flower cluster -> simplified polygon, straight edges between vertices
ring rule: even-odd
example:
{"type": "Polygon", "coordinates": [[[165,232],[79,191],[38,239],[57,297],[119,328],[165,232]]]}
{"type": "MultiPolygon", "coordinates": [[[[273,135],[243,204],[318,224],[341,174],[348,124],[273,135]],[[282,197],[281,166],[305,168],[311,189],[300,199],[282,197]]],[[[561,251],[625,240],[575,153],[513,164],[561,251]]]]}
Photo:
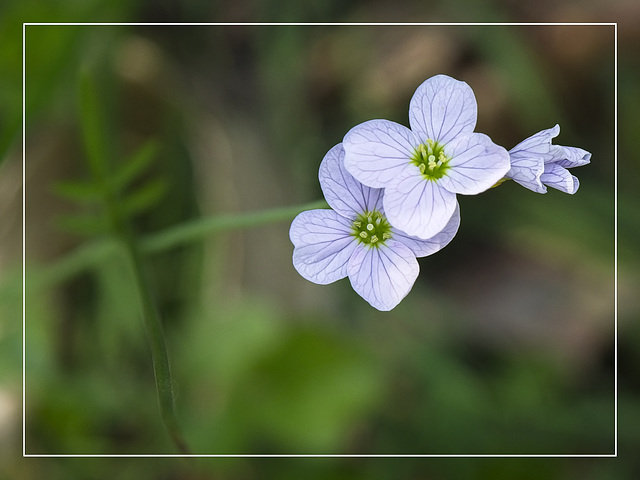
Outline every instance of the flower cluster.
{"type": "Polygon", "coordinates": [[[474,132],[477,116],[477,103],[472,89],[465,83],[444,75],[436,75],[420,85],[411,99],[409,107],[409,128],[387,120],[370,120],[353,127],[340,143],[328,152],[320,165],[319,180],[325,198],[331,209],[304,211],[293,220],[289,235],[294,246],[293,265],[303,277],[317,284],[328,284],[348,276],[355,291],[378,310],[391,310],[408,294],[418,276],[419,268],[416,258],[427,256],[439,251],[453,239],[461,223],[456,194],[475,195],[483,192],[507,179],[511,179],[535,192],[546,193],[546,185],[574,194],[579,182],[566,168],[584,165],[590,161],[590,153],[578,148],[552,145],[550,140],[559,134],[559,126],[538,133],[528,138],[509,151],[495,143],[485,134],[474,132]]]}

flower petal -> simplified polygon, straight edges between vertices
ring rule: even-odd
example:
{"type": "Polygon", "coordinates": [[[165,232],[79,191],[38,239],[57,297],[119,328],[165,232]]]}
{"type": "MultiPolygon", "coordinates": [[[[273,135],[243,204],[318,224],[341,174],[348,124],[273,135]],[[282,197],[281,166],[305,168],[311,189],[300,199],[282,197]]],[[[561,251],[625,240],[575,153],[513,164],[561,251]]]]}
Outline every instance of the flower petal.
{"type": "Polygon", "coordinates": [[[456,201],[456,207],[454,212],[444,229],[429,239],[423,239],[409,236],[398,230],[394,230],[392,234],[392,238],[402,243],[411,249],[415,256],[419,258],[433,254],[445,247],[453,238],[457,233],[460,223],[460,215],[459,206],[456,201]]]}
{"type": "Polygon", "coordinates": [[[384,246],[372,247],[362,246],[356,249],[348,264],[348,276],[355,291],[375,308],[382,311],[388,311],[394,308],[410,291],[419,273],[419,266],[414,254],[407,246],[389,239],[384,246]]]}
{"type": "Polygon", "coordinates": [[[443,143],[447,143],[460,134],[473,132],[477,118],[477,103],[472,89],[465,82],[459,81],[445,75],[437,75],[428,79],[418,87],[410,102],[409,117],[411,129],[420,137],[422,143],[429,139],[443,143]]]}
{"type": "Polygon", "coordinates": [[[439,186],[438,182],[426,180],[419,171],[418,167],[412,165],[411,168],[399,175],[389,187],[385,189],[383,200],[384,210],[388,220],[393,227],[402,231],[408,235],[425,239],[432,237],[444,228],[454,212],[456,205],[456,198],[455,194],[439,186]]]}
{"type": "Polygon", "coordinates": [[[509,155],[506,149],[492,142],[488,136],[480,133],[474,133],[460,136],[445,145],[445,154],[451,159],[448,164],[449,168],[439,182],[442,187],[452,192],[470,195],[483,192],[495,185],[510,169],[509,155]]]}
{"type": "Polygon", "coordinates": [[[332,210],[307,210],[301,213],[293,220],[290,230],[290,238],[294,246],[293,259],[293,264],[295,268],[304,278],[318,284],[328,284],[347,276],[347,264],[358,242],[351,233],[351,221],[332,210]]]}
{"type": "Polygon", "coordinates": [[[547,164],[545,167],[545,171],[541,176],[541,181],[548,186],[573,195],[579,188],[579,180],[574,176],[565,168],[557,164],[547,164]]]}
{"type": "Polygon", "coordinates": [[[529,137],[518,144],[508,152],[511,155],[517,154],[518,158],[531,157],[542,158],[543,163],[548,163],[554,160],[554,150],[551,145],[552,139],[559,135],[560,129],[559,125],[556,125],[552,128],[543,130],[529,137]]]}
{"type": "Polygon", "coordinates": [[[345,153],[345,167],[357,180],[368,186],[376,188],[383,188],[410,164],[410,159],[420,142],[418,138],[407,128],[397,123],[385,120],[371,120],[353,127],[345,136],[343,142],[345,153]]]}
{"type": "Polygon", "coordinates": [[[557,164],[565,168],[569,168],[582,166],[590,163],[591,153],[587,151],[577,147],[561,147],[563,151],[562,158],[556,161],[557,164]]]}
{"type": "Polygon", "coordinates": [[[510,170],[507,172],[506,177],[510,178],[526,188],[538,193],[546,193],[547,189],[541,182],[540,177],[544,171],[545,166],[543,157],[538,157],[532,156],[524,152],[518,152],[510,154],[511,166],[510,170]]]}
{"type": "Polygon", "coordinates": [[[352,217],[363,212],[382,208],[382,189],[370,188],[357,181],[344,167],[344,159],[345,153],[342,144],[338,144],[327,153],[320,165],[319,172],[319,179],[323,193],[328,204],[336,211],[346,217],[352,217]]]}

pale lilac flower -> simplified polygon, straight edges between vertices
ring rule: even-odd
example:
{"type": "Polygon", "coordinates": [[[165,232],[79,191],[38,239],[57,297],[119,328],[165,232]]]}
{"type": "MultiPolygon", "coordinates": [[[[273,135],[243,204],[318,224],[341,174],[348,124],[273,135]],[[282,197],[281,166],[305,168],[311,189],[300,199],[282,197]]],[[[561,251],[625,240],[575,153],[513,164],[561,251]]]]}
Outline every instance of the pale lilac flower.
{"type": "Polygon", "coordinates": [[[473,132],[477,116],[477,104],[472,89],[465,83],[444,75],[436,75],[420,85],[410,101],[409,118],[411,129],[397,123],[385,120],[371,120],[356,126],[347,133],[343,142],[346,153],[345,168],[359,181],[372,188],[384,188],[384,209],[391,225],[411,235],[422,238],[432,237],[446,226],[457,206],[456,194],[478,194],[490,188],[507,173],[510,167],[508,153],[504,148],[493,143],[487,135],[473,132]]]}
{"type": "Polygon", "coordinates": [[[541,131],[523,141],[510,150],[511,168],[506,175],[521,185],[537,193],[547,193],[547,186],[552,187],[567,193],[572,194],[576,192],[579,186],[579,180],[566,169],[584,165],[590,163],[591,153],[580,148],[552,145],[552,139],[559,135],[560,129],[559,124],[554,127],[541,131]]]}
{"type": "Polygon", "coordinates": [[[318,284],[328,284],[348,276],[355,291],[378,310],[387,311],[395,307],[410,291],[419,273],[419,266],[416,258],[433,254],[448,244],[455,235],[459,226],[460,218],[457,206],[443,229],[429,240],[411,237],[390,225],[383,208],[383,190],[368,187],[355,180],[344,168],[344,151],[342,144],[338,144],[327,153],[320,166],[319,179],[326,201],[332,209],[321,209],[302,212],[293,221],[290,230],[290,238],[294,246],[293,265],[304,278],[318,284]]]}

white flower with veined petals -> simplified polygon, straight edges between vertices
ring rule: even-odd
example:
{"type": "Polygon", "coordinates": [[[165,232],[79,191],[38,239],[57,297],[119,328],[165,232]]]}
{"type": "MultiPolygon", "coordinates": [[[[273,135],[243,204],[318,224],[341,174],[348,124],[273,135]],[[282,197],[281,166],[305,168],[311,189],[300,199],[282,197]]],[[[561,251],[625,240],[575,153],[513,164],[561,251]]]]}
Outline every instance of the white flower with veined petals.
{"type": "Polygon", "coordinates": [[[477,116],[477,104],[472,89],[465,83],[444,75],[436,75],[420,85],[410,101],[409,118],[411,129],[397,123],[385,120],[370,120],[354,127],[345,136],[343,142],[346,153],[345,168],[360,182],[374,188],[384,188],[384,209],[391,225],[411,235],[423,238],[432,237],[446,226],[457,205],[456,194],[478,194],[490,188],[506,174],[510,167],[508,152],[503,148],[493,143],[487,135],[473,132],[477,116]]]}
{"type": "Polygon", "coordinates": [[[294,246],[293,265],[304,278],[318,284],[328,284],[348,276],[355,291],[378,310],[387,311],[395,307],[410,291],[419,273],[419,266],[416,258],[433,254],[448,244],[455,235],[459,226],[460,218],[457,205],[444,228],[429,240],[411,237],[390,225],[383,210],[383,190],[368,187],[355,180],[344,168],[344,151],[342,144],[338,144],[327,153],[320,166],[319,179],[326,201],[332,209],[321,209],[302,212],[293,221],[290,230],[290,238],[294,246]]]}
{"type": "Polygon", "coordinates": [[[541,131],[521,142],[509,151],[511,162],[511,170],[505,175],[521,185],[537,193],[546,193],[549,186],[573,195],[579,187],[579,180],[566,169],[585,165],[590,162],[591,154],[581,148],[552,145],[552,139],[559,135],[560,129],[559,124],[552,128],[541,131]]]}

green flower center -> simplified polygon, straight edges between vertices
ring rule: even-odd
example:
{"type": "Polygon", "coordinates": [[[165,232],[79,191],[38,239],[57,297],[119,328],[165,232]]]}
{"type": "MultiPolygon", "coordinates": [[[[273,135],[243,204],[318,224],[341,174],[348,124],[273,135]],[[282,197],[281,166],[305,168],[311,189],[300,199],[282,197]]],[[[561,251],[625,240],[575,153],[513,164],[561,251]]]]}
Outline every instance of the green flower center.
{"type": "Polygon", "coordinates": [[[430,139],[428,139],[426,144],[421,144],[415,151],[411,158],[411,162],[418,167],[425,178],[429,180],[436,180],[442,178],[450,167],[448,165],[450,158],[445,155],[444,150],[444,146],[430,139]]]}
{"type": "Polygon", "coordinates": [[[352,235],[357,238],[360,242],[372,246],[378,247],[385,244],[386,240],[391,238],[391,226],[384,215],[380,212],[375,210],[365,212],[357,216],[352,225],[353,230],[352,235]]]}

